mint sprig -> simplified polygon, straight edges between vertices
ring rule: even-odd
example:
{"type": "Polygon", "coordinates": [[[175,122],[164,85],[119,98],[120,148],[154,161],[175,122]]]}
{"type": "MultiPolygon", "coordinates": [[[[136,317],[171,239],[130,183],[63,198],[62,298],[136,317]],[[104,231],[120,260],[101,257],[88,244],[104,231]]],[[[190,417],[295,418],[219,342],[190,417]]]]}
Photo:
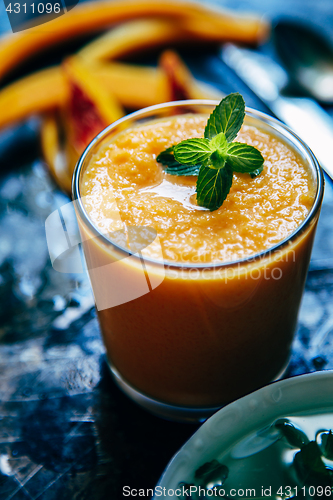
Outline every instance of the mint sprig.
{"type": "Polygon", "coordinates": [[[245,103],[243,97],[238,93],[232,93],[222,100],[209,117],[205,130],[204,135],[205,138],[211,139],[220,133],[224,133],[228,142],[232,141],[236,138],[237,134],[241,127],[245,116],[245,103]]]}
{"type": "Polygon", "coordinates": [[[162,164],[164,169],[167,174],[176,175],[198,175],[201,165],[183,165],[178,162],[175,158],[174,153],[174,145],[159,154],[156,159],[158,162],[162,164]]]}
{"type": "Polygon", "coordinates": [[[188,139],[161,152],[157,157],[157,161],[161,163],[166,173],[173,175],[198,175],[196,187],[198,205],[214,211],[221,206],[229,193],[232,184],[233,172],[249,173],[252,178],[258,176],[262,172],[264,159],[259,151],[252,146],[236,142],[232,142],[236,137],[242,125],[245,115],[245,103],[243,97],[238,93],[233,93],[224,98],[214,110],[208,119],[203,138],[188,139]]]}
{"type": "Polygon", "coordinates": [[[197,182],[197,204],[213,211],[219,208],[229,193],[232,183],[233,173],[229,166],[225,164],[225,167],[217,169],[213,169],[208,166],[204,166],[200,169],[197,182]]]}

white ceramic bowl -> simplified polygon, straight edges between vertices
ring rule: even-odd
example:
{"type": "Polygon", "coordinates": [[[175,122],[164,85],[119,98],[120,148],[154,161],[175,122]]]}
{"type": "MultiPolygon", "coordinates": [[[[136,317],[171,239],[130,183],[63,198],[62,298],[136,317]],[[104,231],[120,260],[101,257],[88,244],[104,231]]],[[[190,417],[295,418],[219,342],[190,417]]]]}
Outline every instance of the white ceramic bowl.
{"type": "MultiPolygon", "coordinates": [[[[333,371],[329,370],[298,376],[273,383],[230,404],[220,410],[205,422],[172,459],[168,465],[158,484],[159,488],[155,492],[155,498],[177,498],[176,495],[168,494],[168,490],[174,490],[178,488],[180,482],[190,482],[195,470],[205,463],[217,458],[224,450],[228,450],[248,435],[268,426],[277,419],[305,412],[311,413],[328,413],[333,412],[333,371]],[[161,497],[160,490],[165,492],[161,497]]],[[[333,416],[332,423],[331,428],[333,428],[333,416]]]]}

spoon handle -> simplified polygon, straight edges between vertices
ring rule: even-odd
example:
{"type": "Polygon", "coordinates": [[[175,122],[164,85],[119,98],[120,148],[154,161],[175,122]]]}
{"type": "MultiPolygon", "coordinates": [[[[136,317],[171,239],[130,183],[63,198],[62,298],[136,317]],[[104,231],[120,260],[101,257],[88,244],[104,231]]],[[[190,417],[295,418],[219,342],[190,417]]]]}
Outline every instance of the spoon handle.
{"type": "Polygon", "coordinates": [[[287,124],[311,149],[328,175],[333,179],[333,156],[332,152],[333,142],[333,120],[313,99],[299,97],[297,98],[281,96],[281,91],[287,80],[287,76],[283,68],[267,56],[248,49],[243,49],[232,44],[228,44],[222,48],[221,55],[224,62],[231,68],[280,120],[287,124]]]}
{"type": "Polygon", "coordinates": [[[318,160],[321,166],[333,180],[333,156],[332,152],[333,142],[333,121],[329,115],[313,100],[305,98],[301,98],[279,97],[270,107],[276,116],[284,122],[308,145],[318,160]]]}

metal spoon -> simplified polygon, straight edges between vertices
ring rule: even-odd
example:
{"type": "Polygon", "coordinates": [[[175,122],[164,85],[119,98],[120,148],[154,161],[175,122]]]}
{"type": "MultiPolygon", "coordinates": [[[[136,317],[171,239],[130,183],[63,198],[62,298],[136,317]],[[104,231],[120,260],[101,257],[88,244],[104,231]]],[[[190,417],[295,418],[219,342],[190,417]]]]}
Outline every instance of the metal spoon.
{"type": "Polygon", "coordinates": [[[333,104],[333,48],[329,42],[320,34],[308,25],[302,24],[288,20],[282,20],[277,23],[273,29],[273,39],[276,49],[278,55],[288,72],[292,84],[298,87],[322,103],[333,104]]]}
{"type": "Polygon", "coordinates": [[[305,141],[312,150],[328,175],[333,179],[333,157],[332,153],[333,135],[333,120],[315,100],[305,97],[288,97],[283,94],[284,87],[288,80],[288,76],[281,66],[269,57],[262,53],[230,44],[222,46],[221,55],[223,60],[247,85],[266,105],[274,114],[284,122],[305,141]]]}

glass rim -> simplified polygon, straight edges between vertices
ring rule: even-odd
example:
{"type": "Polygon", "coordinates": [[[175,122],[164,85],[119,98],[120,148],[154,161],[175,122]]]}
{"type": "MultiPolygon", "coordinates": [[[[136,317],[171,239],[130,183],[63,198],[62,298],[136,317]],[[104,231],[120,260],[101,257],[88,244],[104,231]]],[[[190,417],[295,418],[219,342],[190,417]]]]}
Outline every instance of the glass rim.
{"type": "MultiPolygon", "coordinates": [[[[296,146],[300,151],[304,153],[316,174],[316,194],[311,209],[303,221],[292,233],[282,240],[269,248],[243,258],[224,262],[215,262],[200,264],[185,262],[180,263],[166,260],[158,260],[144,256],[145,262],[171,269],[183,270],[198,269],[216,269],[236,267],[256,262],[270,256],[278,251],[283,249],[305,231],[317,213],[322,201],[324,188],[324,175],[319,163],[312,151],[302,139],[287,126],[279,120],[262,112],[249,107],[245,107],[246,115],[260,120],[282,135],[296,146]]],[[[133,253],[130,249],[122,247],[100,232],[99,228],[94,225],[85,209],[80,192],[80,177],[86,158],[109,133],[124,122],[143,117],[151,112],[173,107],[210,106],[217,106],[220,101],[208,99],[192,99],[188,100],[166,102],[143,108],[122,117],[105,128],[91,141],[82,154],[74,169],[72,180],[72,196],[80,216],[89,229],[97,237],[106,245],[111,245],[128,257],[130,255],[141,259],[140,255],[133,253]]]]}

